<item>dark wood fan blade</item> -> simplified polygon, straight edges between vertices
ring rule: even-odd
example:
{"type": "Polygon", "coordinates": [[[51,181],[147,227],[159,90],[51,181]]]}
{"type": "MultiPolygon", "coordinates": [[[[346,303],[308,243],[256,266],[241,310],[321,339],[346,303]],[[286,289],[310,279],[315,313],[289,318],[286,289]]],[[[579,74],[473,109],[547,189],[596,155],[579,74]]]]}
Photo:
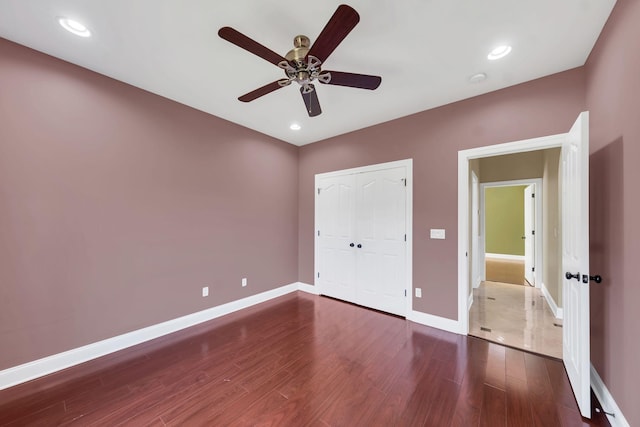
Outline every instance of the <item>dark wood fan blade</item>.
{"type": "Polygon", "coordinates": [[[313,84],[309,84],[307,85],[313,89],[311,92],[305,93],[304,87],[301,87],[300,90],[309,116],[314,117],[319,115],[322,113],[318,98],[317,93],[313,84]]]}
{"type": "Polygon", "coordinates": [[[330,81],[325,84],[344,86],[365,89],[374,90],[380,86],[382,78],[378,76],[367,75],[335,71],[325,71],[322,73],[329,73],[331,77],[330,81]]]}
{"type": "Polygon", "coordinates": [[[283,87],[279,84],[279,80],[274,82],[270,83],[261,87],[238,98],[241,102],[249,102],[283,87]]]}
{"type": "Polygon", "coordinates": [[[345,5],[340,5],[315,41],[307,55],[315,56],[323,63],[335,49],[357,24],[360,18],[357,12],[349,6],[345,5]]]}
{"type": "Polygon", "coordinates": [[[218,31],[218,35],[222,38],[256,55],[277,66],[282,61],[286,61],[285,58],[250,38],[230,27],[223,27],[218,31]]]}

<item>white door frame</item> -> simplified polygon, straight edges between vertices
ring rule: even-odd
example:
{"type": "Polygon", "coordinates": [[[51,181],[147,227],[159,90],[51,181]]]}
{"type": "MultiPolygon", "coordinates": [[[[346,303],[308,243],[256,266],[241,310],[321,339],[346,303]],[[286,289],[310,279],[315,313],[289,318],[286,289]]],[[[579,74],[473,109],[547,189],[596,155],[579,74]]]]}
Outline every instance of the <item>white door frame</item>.
{"type": "MultiPolygon", "coordinates": [[[[471,283],[473,288],[478,287],[485,276],[485,269],[481,262],[484,258],[484,250],[485,246],[483,238],[483,232],[481,224],[482,220],[480,195],[481,189],[479,179],[474,171],[471,171],[471,190],[472,194],[471,203],[471,213],[472,217],[471,222],[471,252],[472,256],[471,265],[471,283]],[[482,258],[478,255],[482,253],[482,258]]],[[[469,309],[473,301],[472,297],[473,293],[471,289],[469,299],[469,309]]]]}
{"type": "Polygon", "coordinates": [[[468,256],[470,236],[469,207],[469,160],[500,155],[542,150],[561,147],[562,143],[566,138],[566,133],[549,136],[464,150],[458,152],[458,327],[461,334],[467,335],[469,331],[468,292],[469,288],[469,260],[468,256]]]}
{"type": "Polygon", "coordinates": [[[406,232],[407,238],[405,248],[405,287],[407,295],[405,313],[405,317],[409,315],[412,311],[413,304],[412,271],[412,241],[413,187],[413,159],[402,160],[370,165],[318,174],[315,174],[314,189],[314,284],[319,293],[323,293],[318,279],[319,267],[319,241],[318,237],[319,223],[318,201],[317,200],[318,194],[316,189],[319,188],[319,181],[324,178],[360,173],[370,172],[399,167],[405,167],[407,180],[406,185],[407,188],[405,202],[405,216],[406,232]]]}
{"type": "MultiPolygon", "coordinates": [[[[543,220],[542,208],[543,193],[542,178],[532,178],[530,179],[515,180],[483,183],[480,184],[480,230],[481,240],[484,244],[479,247],[477,257],[480,267],[485,265],[486,246],[485,231],[486,212],[485,211],[485,192],[486,188],[499,187],[518,186],[534,184],[536,185],[534,229],[535,229],[535,237],[534,264],[537,274],[536,273],[535,287],[540,289],[542,281],[541,279],[543,270],[543,247],[542,243],[543,231],[543,220]]],[[[482,280],[486,280],[486,271],[484,267],[481,267],[482,280]]]]}

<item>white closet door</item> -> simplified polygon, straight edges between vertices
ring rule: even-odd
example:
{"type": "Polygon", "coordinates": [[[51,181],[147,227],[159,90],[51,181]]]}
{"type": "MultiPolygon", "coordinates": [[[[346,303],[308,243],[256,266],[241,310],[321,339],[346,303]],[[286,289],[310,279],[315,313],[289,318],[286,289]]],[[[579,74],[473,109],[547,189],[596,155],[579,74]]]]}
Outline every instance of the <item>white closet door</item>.
{"type": "Polygon", "coordinates": [[[355,277],[356,267],[356,250],[349,245],[355,242],[355,177],[351,175],[323,178],[319,184],[319,194],[317,198],[319,222],[319,275],[318,280],[323,294],[348,301],[355,301],[356,297],[355,277]]]}
{"type": "Polygon", "coordinates": [[[356,219],[355,226],[357,263],[356,276],[356,303],[373,308],[400,315],[406,315],[405,277],[406,215],[405,216],[406,203],[405,168],[400,167],[385,170],[356,174],[356,219]]]}

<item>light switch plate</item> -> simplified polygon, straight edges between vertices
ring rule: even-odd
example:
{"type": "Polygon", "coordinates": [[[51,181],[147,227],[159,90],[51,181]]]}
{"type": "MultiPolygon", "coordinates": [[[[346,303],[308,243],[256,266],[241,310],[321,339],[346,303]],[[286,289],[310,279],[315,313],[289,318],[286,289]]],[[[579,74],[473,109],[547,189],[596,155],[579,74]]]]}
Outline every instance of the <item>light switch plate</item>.
{"type": "Polygon", "coordinates": [[[430,238],[433,239],[445,239],[445,229],[430,229],[430,238]]]}

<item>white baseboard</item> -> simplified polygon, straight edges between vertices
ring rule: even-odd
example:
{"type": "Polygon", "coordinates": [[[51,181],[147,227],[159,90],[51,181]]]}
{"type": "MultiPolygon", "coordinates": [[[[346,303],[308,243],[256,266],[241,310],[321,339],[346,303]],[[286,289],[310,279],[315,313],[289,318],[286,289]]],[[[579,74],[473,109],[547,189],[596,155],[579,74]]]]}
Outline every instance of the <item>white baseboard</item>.
{"type": "Polygon", "coordinates": [[[406,318],[411,321],[439,329],[458,334],[460,334],[461,329],[458,321],[429,314],[412,310],[406,318]]]}
{"type": "Polygon", "coordinates": [[[493,253],[486,253],[484,258],[497,259],[509,260],[524,261],[526,256],[522,255],[499,254],[493,253]]]}
{"type": "Polygon", "coordinates": [[[468,299],[468,309],[469,311],[473,303],[473,293],[470,293],[468,299]]]}
{"type": "Polygon", "coordinates": [[[558,307],[549,292],[544,283],[542,283],[540,287],[542,293],[547,303],[554,315],[557,319],[563,319],[563,309],[558,307]]]}
{"type": "Polygon", "coordinates": [[[258,294],[154,325],[87,345],[0,371],[0,390],[64,369],[133,346],[219,317],[269,300],[296,291],[304,286],[306,292],[307,285],[297,282],[258,294]]]}
{"type": "Polygon", "coordinates": [[[298,290],[312,294],[317,295],[319,295],[319,291],[317,287],[317,286],[312,285],[301,282],[297,282],[298,290]]]}
{"type": "Polygon", "coordinates": [[[628,427],[630,426],[620,409],[599,375],[592,364],[590,370],[591,382],[591,386],[604,411],[615,415],[613,416],[607,415],[608,420],[612,427],[628,427]]]}

